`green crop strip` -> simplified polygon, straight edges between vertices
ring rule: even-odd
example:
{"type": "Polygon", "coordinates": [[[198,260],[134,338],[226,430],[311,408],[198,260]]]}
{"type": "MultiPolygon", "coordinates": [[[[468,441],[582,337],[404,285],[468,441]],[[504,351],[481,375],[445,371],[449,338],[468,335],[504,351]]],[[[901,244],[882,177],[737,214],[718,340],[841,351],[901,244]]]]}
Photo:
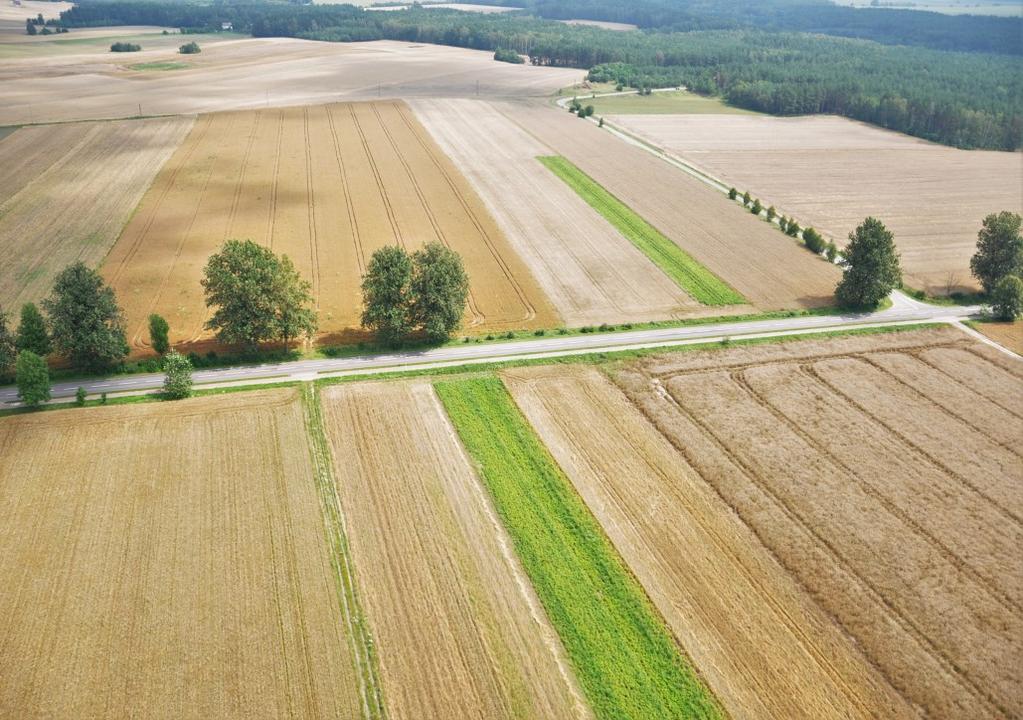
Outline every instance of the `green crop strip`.
{"type": "Polygon", "coordinates": [[[702,304],[715,306],[742,304],[746,303],[745,298],[700,264],[660,232],[582,171],[563,157],[557,156],[545,156],[537,158],[568,185],[584,200],[606,219],[688,294],[702,304]]]}
{"type": "Polygon", "coordinates": [[[434,386],[464,445],[480,467],[481,475],[550,620],[560,636],[584,692],[598,720],[647,720],[651,718],[719,718],[724,715],[711,694],[679,651],[661,619],[590,512],[520,412],[500,380],[492,375],[461,380],[438,381],[434,386]]]}

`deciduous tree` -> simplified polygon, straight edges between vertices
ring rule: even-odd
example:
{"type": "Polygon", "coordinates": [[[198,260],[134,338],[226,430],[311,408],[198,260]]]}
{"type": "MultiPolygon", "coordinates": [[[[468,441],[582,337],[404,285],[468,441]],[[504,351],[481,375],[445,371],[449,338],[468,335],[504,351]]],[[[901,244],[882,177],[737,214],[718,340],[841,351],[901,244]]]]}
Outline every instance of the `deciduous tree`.
{"type": "Polygon", "coordinates": [[[412,313],[413,324],[421,328],[429,341],[440,342],[448,339],[453,331],[459,327],[465,310],[469,289],[469,282],[461,257],[455,252],[438,242],[431,242],[413,255],[413,274],[411,283],[412,313]]]}
{"type": "Polygon", "coordinates": [[[869,217],[849,235],[849,243],[843,252],[844,273],[836,289],[836,298],[841,306],[856,309],[874,309],[901,283],[902,276],[893,236],[879,219],[869,217]]]}
{"type": "Polygon", "coordinates": [[[163,386],[163,393],[165,398],[174,400],[186,398],[191,395],[193,382],[192,375],[192,366],[188,358],[172,350],[163,358],[163,367],[165,374],[165,378],[163,386]]]}
{"type": "Polygon", "coordinates": [[[392,346],[398,346],[413,328],[411,313],[411,291],[413,272],[412,257],[400,246],[386,246],[373,253],[362,281],[363,304],[362,325],[374,331],[379,342],[392,346]]]}
{"type": "Polygon", "coordinates": [[[167,353],[170,347],[169,340],[169,323],[159,314],[154,313],[149,316],[149,333],[151,345],[156,352],[162,355],[167,353]]]}
{"type": "Polygon", "coordinates": [[[996,318],[1003,321],[1013,321],[1023,315],[1023,280],[1016,276],[1011,275],[1003,278],[996,284],[991,294],[991,303],[992,311],[996,318]]]}
{"type": "Polygon", "coordinates": [[[1023,276],[1023,234],[1021,234],[1021,216],[1015,213],[1005,211],[995,214],[991,214],[984,218],[982,227],[978,234],[977,250],[970,262],[971,272],[982,285],[986,293],[992,293],[999,281],[1010,275],[1023,276]]]}
{"type": "Polygon", "coordinates": [[[124,319],[113,290],[106,285],[98,273],[80,261],[65,268],[57,277],[50,296],[42,302],[50,321],[53,344],[58,352],[66,356],[75,368],[85,371],[103,370],[124,357],[128,351],[124,329],[124,319]]]}
{"type": "Polygon", "coordinates": [[[45,318],[34,303],[27,303],[22,306],[16,342],[18,350],[29,350],[40,356],[45,357],[52,351],[52,345],[45,318]]]}
{"type": "Polygon", "coordinates": [[[5,312],[0,307],[0,378],[7,377],[9,373],[13,370],[16,357],[16,348],[14,336],[10,331],[8,327],[8,318],[5,312]]]}
{"type": "Polygon", "coordinates": [[[16,364],[16,383],[18,390],[18,398],[29,407],[36,407],[51,398],[50,390],[49,373],[45,359],[30,351],[21,351],[18,356],[16,364]]]}

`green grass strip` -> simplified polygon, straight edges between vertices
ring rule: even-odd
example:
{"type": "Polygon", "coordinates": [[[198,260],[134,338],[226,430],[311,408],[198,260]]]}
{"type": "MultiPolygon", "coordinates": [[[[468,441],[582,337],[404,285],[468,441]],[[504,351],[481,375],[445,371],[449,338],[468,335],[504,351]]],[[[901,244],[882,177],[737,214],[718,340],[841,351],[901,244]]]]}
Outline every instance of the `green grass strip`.
{"type": "Polygon", "coordinates": [[[568,185],[583,199],[606,219],[688,294],[702,304],[714,306],[742,304],[746,303],[746,299],[703,266],[591,178],[562,156],[544,156],[537,158],[568,185]]]}
{"type": "Polygon", "coordinates": [[[463,443],[479,465],[483,479],[550,620],[560,636],[584,692],[598,720],[648,720],[652,718],[718,718],[724,716],[715,700],[680,652],[657,613],[591,513],[533,431],[498,378],[490,375],[471,379],[438,381],[434,386],[463,443]]]}

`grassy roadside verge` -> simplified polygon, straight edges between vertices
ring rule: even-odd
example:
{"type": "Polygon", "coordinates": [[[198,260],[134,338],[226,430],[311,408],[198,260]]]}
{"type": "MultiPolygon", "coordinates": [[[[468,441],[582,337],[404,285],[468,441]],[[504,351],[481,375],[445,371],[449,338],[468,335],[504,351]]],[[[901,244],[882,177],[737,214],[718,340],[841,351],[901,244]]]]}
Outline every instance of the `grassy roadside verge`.
{"type": "Polygon", "coordinates": [[[703,305],[732,305],[747,303],[743,297],[699,263],[619,200],[566,159],[559,156],[545,156],[538,159],[608,221],[686,292],[703,305]]]}
{"type": "Polygon", "coordinates": [[[513,402],[500,380],[493,376],[436,382],[435,388],[464,445],[480,467],[481,474],[536,591],[562,641],[595,715],[602,720],[637,720],[649,718],[717,718],[723,715],[712,695],[679,652],[659,616],[595,520],[513,402]]]}

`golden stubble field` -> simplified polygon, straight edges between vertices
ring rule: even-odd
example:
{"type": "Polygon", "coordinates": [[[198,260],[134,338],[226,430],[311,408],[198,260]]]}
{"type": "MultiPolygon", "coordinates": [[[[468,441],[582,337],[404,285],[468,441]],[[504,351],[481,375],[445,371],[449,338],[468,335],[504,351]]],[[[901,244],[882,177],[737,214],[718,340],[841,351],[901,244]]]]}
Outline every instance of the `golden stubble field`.
{"type": "Polygon", "coordinates": [[[556,633],[551,627],[484,488],[462,448],[429,382],[352,384],[323,391],[324,424],[333,451],[336,483],[346,521],[360,599],[373,629],[383,692],[390,717],[417,720],[428,718],[543,718],[562,720],[590,718],[556,633]]]}
{"type": "Polygon", "coordinates": [[[1017,554],[1023,541],[1023,365],[951,328],[789,343],[648,358],[608,369],[542,367],[504,371],[508,388],[731,715],[736,718],[917,717],[1011,718],[1023,712],[1023,571],[1017,554]]]}
{"type": "Polygon", "coordinates": [[[979,287],[968,270],[983,217],[1002,210],[1023,212],[1023,157],[1021,153],[957,150],[837,117],[778,118],[766,116],[624,115],[611,118],[618,124],[681,157],[742,192],[747,189],[766,204],[830,234],[841,247],[850,233],[868,214],[882,219],[895,235],[908,285],[937,293],[979,287]]]}
{"type": "Polygon", "coordinates": [[[469,332],[552,326],[558,322],[555,312],[474,191],[401,102],[377,102],[201,115],[188,137],[163,168],[101,268],[126,310],[129,340],[134,350],[144,350],[148,341],[146,318],[154,311],[169,319],[172,342],[193,344],[211,338],[202,328],[207,316],[200,281],[207,258],[228,238],[251,239],[289,256],[303,276],[312,283],[322,333],[329,341],[360,337],[361,276],[373,251],[386,245],[399,243],[411,251],[429,241],[441,241],[462,255],[472,283],[464,325],[469,332]]]}
{"type": "Polygon", "coordinates": [[[161,404],[70,410],[0,419],[0,693],[0,716],[15,718],[160,717],[175,718],[353,718],[361,716],[360,693],[328,549],[301,407],[295,390],[255,392],[161,404]]]}
{"type": "Polygon", "coordinates": [[[49,294],[54,276],[67,265],[79,259],[94,267],[105,257],[155,176],[192,127],[192,117],[22,127],[0,141],[0,245],[5,251],[4,262],[0,263],[0,307],[13,312],[24,302],[37,301],[49,294]]]}

